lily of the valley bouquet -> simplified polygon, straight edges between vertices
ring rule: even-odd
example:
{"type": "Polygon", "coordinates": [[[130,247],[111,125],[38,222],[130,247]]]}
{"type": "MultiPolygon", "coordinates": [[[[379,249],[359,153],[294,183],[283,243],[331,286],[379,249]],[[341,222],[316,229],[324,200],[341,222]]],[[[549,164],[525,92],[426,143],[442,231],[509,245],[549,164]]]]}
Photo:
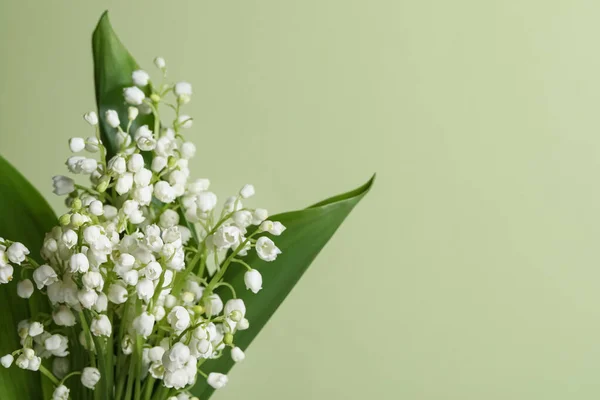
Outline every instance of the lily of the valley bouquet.
{"type": "Polygon", "coordinates": [[[42,198],[4,159],[0,159],[0,294],[3,307],[0,331],[0,400],[34,399],[65,400],[69,399],[162,400],[205,399],[228,383],[227,373],[234,363],[244,361],[246,348],[353,207],[367,192],[372,182],[346,194],[333,197],[304,210],[271,216],[267,210],[254,206],[254,187],[249,183],[220,203],[207,178],[194,176],[187,163],[197,154],[197,147],[185,137],[194,120],[183,111],[193,95],[191,83],[169,81],[165,59],[154,59],[156,80],[151,79],[149,71],[141,69],[116,37],[105,13],[93,35],[97,110],[85,114],[90,137],[74,137],[68,142],[72,154],[65,163],[70,174],[89,176],[89,184],[79,184],[69,176],[54,176],[54,194],[66,197],[67,211],[57,219],[42,198]],[[169,107],[172,120],[161,119],[161,113],[169,107]]]}

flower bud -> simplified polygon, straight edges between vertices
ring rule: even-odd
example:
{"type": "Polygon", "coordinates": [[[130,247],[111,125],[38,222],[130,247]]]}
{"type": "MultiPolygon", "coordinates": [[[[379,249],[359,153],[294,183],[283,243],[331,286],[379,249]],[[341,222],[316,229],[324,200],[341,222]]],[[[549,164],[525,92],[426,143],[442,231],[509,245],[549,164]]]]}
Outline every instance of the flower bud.
{"type": "Polygon", "coordinates": [[[152,171],[156,172],[157,173],[163,170],[167,165],[167,159],[163,157],[159,156],[157,156],[153,158],[151,166],[152,171]]]}
{"type": "Polygon", "coordinates": [[[135,173],[141,170],[144,166],[144,160],[142,155],[138,153],[133,153],[130,157],[127,163],[127,168],[128,166],[129,171],[135,173]]]}
{"type": "Polygon", "coordinates": [[[125,88],[123,90],[123,94],[126,102],[132,105],[142,105],[144,98],[145,100],[145,96],[144,92],[137,87],[133,86],[135,87],[131,87],[125,88]]]}
{"type": "Polygon", "coordinates": [[[74,137],[70,139],[69,140],[69,146],[70,150],[74,153],[77,153],[81,151],[85,148],[85,141],[83,138],[79,137],[74,137]]]}
{"type": "Polygon", "coordinates": [[[141,299],[147,302],[151,299],[154,294],[155,289],[152,281],[148,279],[144,278],[139,281],[136,286],[136,291],[139,299],[141,299]]]}
{"type": "Polygon", "coordinates": [[[195,298],[194,294],[188,291],[184,291],[181,295],[182,302],[187,305],[191,305],[195,299],[195,298]]]}
{"type": "Polygon", "coordinates": [[[10,354],[8,354],[0,358],[0,363],[1,363],[3,367],[8,368],[11,366],[14,360],[14,357],[10,354]]]}
{"type": "Polygon", "coordinates": [[[70,178],[63,176],[58,176],[52,177],[53,183],[53,193],[60,196],[65,195],[71,193],[75,190],[74,181],[70,178]]]}
{"type": "Polygon", "coordinates": [[[44,327],[41,323],[37,322],[32,322],[29,327],[29,331],[28,332],[29,336],[34,337],[39,335],[43,333],[44,331],[44,327]]]}
{"type": "Polygon", "coordinates": [[[172,156],[168,157],[168,167],[171,169],[177,166],[178,162],[178,159],[175,157],[172,156]]]}
{"type": "Polygon", "coordinates": [[[104,193],[107,189],[109,184],[110,178],[106,179],[102,179],[98,185],[96,186],[96,190],[100,193],[104,193]]]}
{"type": "Polygon", "coordinates": [[[217,197],[213,192],[203,191],[197,195],[197,204],[200,211],[204,212],[208,212],[212,210],[216,206],[217,202],[217,197]]]}
{"type": "Polygon", "coordinates": [[[149,81],[149,77],[148,73],[142,70],[137,70],[132,73],[132,79],[134,84],[138,86],[143,87],[147,85],[149,81]]]}
{"type": "Polygon", "coordinates": [[[170,294],[168,294],[165,299],[165,307],[168,309],[170,309],[174,307],[177,303],[177,298],[174,296],[170,294]]]}
{"type": "Polygon", "coordinates": [[[224,343],[227,345],[231,345],[233,342],[233,335],[229,332],[224,335],[223,342],[224,343]]]}
{"type": "Polygon", "coordinates": [[[253,220],[253,216],[251,212],[247,210],[241,210],[235,212],[232,217],[233,220],[236,225],[241,228],[246,228],[252,224],[253,220]]]}
{"type": "Polygon", "coordinates": [[[228,378],[225,374],[211,372],[208,376],[207,381],[208,384],[215,389],[220,389],[224,387],[228,382],[228,378]]]}
{"type": "Polygon", "coordinates": [[[114,110],[107,110],[105,113],[106,122],[112,127],[115,128],[119,127],[120,123],[119,117],[117,112],[114,110]]]}
{"type": "Polygon", "coordinates": [[[101,313],[106,311],[108,306],[108,299],[106,295],[102,292],[100,292],[94,305],[93,308],[96,312],[101,313]]]}
{"type": "Polygon", "coordinates": [[[161,99],[159,95],[155,93],[152,93],[150,97],[151,100],[155,103],[159,103],[161,99]]]}
{"type": "Polygon", "coordinates": [[[74,198],[71,205],[72,210],[77,211],[79,211],[80,210],[82,206],[82,202],[80,198],[74,198]]]}
{"type": "Polygon", "coordinates": [[[56,324],[60,326],[74,326],[76,322],[75,317],[71,310],[65,305],[60,305],[53,313],[53,319],[56,324]]]}
{"type": "Polygon", "coordinates": [[[154,61],[154,63],[157,67],[161,69],[165,69],[166,67],[166,63],[164,59],[165,58],[160,57],[156,57],[154,61]]]}
{"type": "Polygon", "coordinates": [[[145,168],[141,168],[138,172],[135,173],[134,177],[134,181],[137,186],[142,187],[148,187],[150,184],[152,177],[152,172],[149,170],[145,168]]]}
{"type": "Polygon", "coordinates": [[[102,202],[98,200],[94,200],[88,207],[91,214],[96,216],[100,216],[104,214],[104,209],[103,204],[102,202]]]}
{"type": "Polygon", "coordinates": [[[17,285],[17,293],[19,297],[27,299],[30,298],[34,291],[34,287],[32,281],[28,279],[27,279],[20,281],[17,285]]]}
{"type": "Polygon", "coordinates": [[[85,147],[86,151],[93,153],[94,153],[98,152],[100,144],[99,140],[95,137],[90,137],[86,139],[85,147]]]}
{"type": "Polygon", "coordinates": [[[191,142],[184,142],[181,147],[180,151],[182,158],[188,160],[194,157],[196,153],[196,146],[191,142]]]}
{"type": "Polygon", "coordinates": [[[205,309],[203,306],[199,305],[196,305],[192,307],[192,309],[195,314],[196,315],[200,315],[204,313],[205,309]]]}
{"type": "Polygon", "coordinates": [[[98,124],[98,117],[96,113],[97,112],[91,111],[83,115],[86,122],[92,126],[94,126],[98,124]]]}
{"type": "Polygon", "coordinates": [[[186,82],[178,82],[174,87],[174,93],[177,97],[180,104],[186,104],[190,101],[192,93],[192,86],[190,83],[186,82]]]}
{"type": "Polygon", "coordinates": [[[137,107],[129,107],[128,110],[128,119],[131,121],[135,120],[137,117],[139,113],[139,111],[137,107]]]}
{"type": "Polygon", "coordinates": [[[122,304],[127,301],[128,295],[127,289],[122,286],[118,284],[111,284],[108,290],[108,298],[112,303],[117,304],[122,304]]]}
{"type": "Polygon", "coordinates": [[[65,213],[67,214],[63,214],[59,219],[59,221],[60,225],[64,226],[68,226],[70,224],[71,220],[71,213],[65,213]]]}
{"type": "Polygon", "coordinates": [[[145,312],[133,319],[133,327],[136,332],[143,337],[146,338],[151,335],[154,328],[155,319],[154,315],[147,312],[145,312]]]}
{"type": "Polygon", "coordinates": [[[195,194],[199,194],[200,192],[208,190],[210,185],[210,180],[208,179],[197,179],[188,184],[188,191],[191,193],[195,194]]]}
{"type": "Polygon", "coordinates": [[[233,361],[237,363],[243,361],[245,358],[245,353],[238,347],[234,347],[231,351],[231,357],[233,361]]]}
{"type": "Polygon", "coordinates": [[[77,296],[79,301],[83,307],[87,309],[91,309],[95,304],[98,298],[98,294],[93,290],[86,289],[82,289],[77,292],[77,296]]]}
{"type": "Polygon", "coordinates": [[[156,305],[153,310],[152,312],[155,317],[156,321],[161,321],[166,315],[166,311],[164,307],[160,305],[156,305]]]}
{"type": "Polygon", "coordinates": [[[165,352],[164,348],[160,346],[157,346],[150,348],[148,355],[150,361],[152,362],[156,362],[161,360],[165,352]]]}
{"type": "Polygon", "coordinates": [[[170,203],[174,201],[176,197],[176,193],[169,183],[165,181],[158,181],[154,186],[154,196],[159,200],[164,203],[170,203]]]}
{"type": "Polygon", "coordinates": [[[255,190],[254,186],[250,184],[245,184],[240,191],[240,196],[245,199],[246,199],[253,196],[255,194],[255,190]]]}
{"type": "Polygon", "coordinates": [[[117,182],[115,187],[115,191],[120,195],[127,193],[132,189],[134,181],[133,180],[133,174],[131,173],[125,173],[117,179],[117,182]]]}
{"type": "Polygon", "coordinates": [[[248,329],[250,325],[248,320],[245,318],[243,318],[237,325],[237,330],[243,331],[248,329]]]}
{"type": "Polygon", "coordinates": [[[166,209],[161,215],[159,219],[159,224],[161,228],[166,229],[170,228],[179,224],[179,214],[175,211],[170,209],[166,209]]]}
{"type": "Polygon", "coordinates": [[[83,275],[82,280],[83,285],[90,290],[95,289],[102,290],[104,284],[104,280],[100,272],[96,271],[88,271],[83,275]]]}

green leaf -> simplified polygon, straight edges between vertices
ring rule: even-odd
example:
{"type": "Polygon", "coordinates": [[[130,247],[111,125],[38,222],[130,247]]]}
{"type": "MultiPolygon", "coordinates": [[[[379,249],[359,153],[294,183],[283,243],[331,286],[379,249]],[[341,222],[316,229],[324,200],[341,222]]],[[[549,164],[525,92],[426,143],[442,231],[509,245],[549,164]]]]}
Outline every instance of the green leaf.
{"type": "MultiPolygon", "coordinates": [[[[42,246],[45,233],[50,231],[57,221],[55,216],[49,205],[39,193],[16,169],[0,156],[0,226],[0,237],[11,240],[22,242],[31,252],[31,256],[39,262],[42,261],[39,252],[42,246]]],[[[15,279],[8,284],[0,285],[0,304],[4,305],[0,318],[0,357],[21,348],[16,329],[18,322],[40,311],[47,311],[49,307],[46,299],[38,291],[28,300],[20,299],[16,293],[16,283],[20,278],[21,270],[17,265],[14,272],[15,279]]],[[[34,399],[50,398],[52,387],[50,382],[38,372],[24,371],[14,365],[8,369],[0,368],[0,399],[34,399]]]]}
{"type": "MultiPolygon", "coordinates": [[[[118,112],[122,129],[126,130],[128,120],[127,116],[128,104],[124,101],[123,92],[124,88],[133,86],[132,73],[140,67],[118,38],[111,25],[107,11],[102,15],[92,36],[92,43],[96,96],[100,125],[101,138],[107,149],[107,160],[118,152],[117,130],[108,125],[104,116],[106,111],[111,109],[118,112]]],[[[132,124],[130,131],[132,137],[139,125],[147,125],[153,131],[154,119],[152,114],[144,115],[140,114],[132,124]]]]}
{"type": "MultiPolygon", "coordinates": [[[[263,277],[263,289],[256,295],[245,289],[244,276],[246,269],[238,265],[231,265],[225,275],[224,280],[232,284],[239,298],[243,299],[247,307],[247,317],[250,322],[250,329],[236,333],[235,338],[236,345],[245,350],[276,310],[350,212],[371,188],[375,178],[374,175],[367,183],[353,191],[330,198],[303,210],[275,215],[269,219],[279,221],[287,227],[283,234],[276,239],[276,244],[283,251],[276,261],[269,263],[261,260],[256,256],[256,252],[251,252],[243,259],[254,268],[260,271],[263,277]]],[[[221,358],[204,362],[202,370],[226,373],[234,365],[227,351],[221,358]]],[[[204,378],[199,380],[191,392],[202,399],[208,399],[213,391],[204,378]]],[[[221,297],[226,298],[228,294],[224,290],[221,297]]]]}

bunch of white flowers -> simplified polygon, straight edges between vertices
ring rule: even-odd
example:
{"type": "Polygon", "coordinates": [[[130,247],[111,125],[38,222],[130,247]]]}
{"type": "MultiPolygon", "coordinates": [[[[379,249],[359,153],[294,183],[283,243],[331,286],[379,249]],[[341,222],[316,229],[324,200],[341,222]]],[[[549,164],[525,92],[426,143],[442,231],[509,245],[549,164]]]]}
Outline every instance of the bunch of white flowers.
{"type": "MultiPolygon", "coordinates": [[[[197,153],[194,144],[185,140],[182,130],[192,127],[192,118],[180,113],[180,108],[191,100],[192,87],[188,82],[153,86],[148,73],[139,69],[131,76],[135,86],[124,89],[124,100],[130,104],[126,121],[121,121],[116,110],[108,110],[102,116],[118,138],[119,151],[106,161],[108,150],[101,141],[98,115],[92,111],[83,117],[95,130],[95,135],[88,138],[74,137],[68,143],[73,154],[65,163],[70,173],[90,175],[91,185],[84,186],[65,176],[53,177],[54,193],[67,196],[69,211],[59,218],[59,225],[46,235],[40,254],[46,263],[39,265],[23,244],[0,238],[0,283],[12,281],[15,266],[20,266],[17,290],[20,298],[29,299],[36,289],[47,296],[52,310],[50,314],[37,313],[17,326],[22,347],[0,359],[6,369],[14,363],[20,368],[43,372],[56,385],[53,400],[64,400],[71,397],[66,380],[79,374],[82,385],[93,390],[108,376],[115,379],[113,387],[107,388],[117,399],[144,398],[159,390],[170,400],[191,399],[188,391],[200,374],[215,389],[225,386],[229,378],[217,371],[204,371],[200,368],[205,360],[221,357],[229,347],[229,355],[237,363],[245,358],[244,352],[235,345],[235,333],[249,328],[245,305],[224,277],[228,268],[246,268],[245,283],[248,290],[258,294],[262,287],[262,275],[245,261],[244,257],[253,251],[264,261],[274,261],[281,252],[272,240],[263,234],[279,235],[286,229],[281,223],[268,220],[267,210],[247,208],[242,202],[255,194],[253,185],[244,185],[237,195],[227,198],[222,208],[217,208],[217,195],[210,191],[209,179],[190,179],[189,160],[197,153]],[[71,371],[70,350],[74,346],[84,346],[88,366],[79,371],[71,371]],[[161,103],[176,111],[172,126],[160,125],[159,110],[161,103]],[[138,116],[153,113],[155,121],[153,126],[135,124],[138,116]],[[231,299],[224,302],[217,290],[231,291],[231,299]],[[165,99],[169,92],[176,96],[173,104],[165,99]]],[[[166,71],[164,59],[158,57],[155,62],[162,72],[164,82],[166,71]]]]}

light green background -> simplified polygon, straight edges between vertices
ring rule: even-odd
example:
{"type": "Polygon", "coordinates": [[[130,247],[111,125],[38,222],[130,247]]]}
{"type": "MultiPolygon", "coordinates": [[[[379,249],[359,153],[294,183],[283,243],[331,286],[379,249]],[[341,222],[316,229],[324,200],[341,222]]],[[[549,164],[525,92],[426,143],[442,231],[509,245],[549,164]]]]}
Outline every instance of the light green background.
{"type": "Polygon", "coordinates": [[[230,384],[215,399],[455,399],[459,400],[554,399],[597,399],[600,395],[600,85],[600,3],[596,1],[507,0],[407,1],[308,0],[296,1],[13,1],[0,1],[0,152],[16,165],[61,210],[61,200],[50,197],[50,175],[63,173],[67,137],[89,134],[79,115],[94,106],[90,34],[102,10],[109,7],[115,28],[141,64],[149,68],[155,54],[167,58],[172,78],[192,81],[196,94],[188,109],[196,119],[193,134],[201,154],[192,165],[196,175],[213,179],[215,191],[224,196],[248,181],[255,184],[259,193],[253,204],[278,211],[303,207],[324,197],[355,187],[377,170],[378,180],[372,193],[361,203],[250,349],[246,361],[232,371],[230,384]]]}

